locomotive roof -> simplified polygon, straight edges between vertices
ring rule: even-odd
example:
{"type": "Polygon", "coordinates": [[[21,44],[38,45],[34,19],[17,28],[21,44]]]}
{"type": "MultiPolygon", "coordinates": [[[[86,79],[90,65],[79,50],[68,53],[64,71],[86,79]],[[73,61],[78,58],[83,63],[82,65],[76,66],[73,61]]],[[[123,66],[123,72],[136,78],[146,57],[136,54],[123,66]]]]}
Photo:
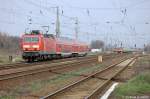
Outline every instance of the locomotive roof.
{"type": "Polygon", "coordinates": [[[38,30],[33,30],[28,34],[24,34],[27,35],[37,35],[41,34],[45,37],[52,38],[56,39],[59,43],[66,43],[75,44],[82,45],[86,45],[88,44],[78,41],[77,41],[74,39],[73,39],[66,37],[56,37],[56,35],[52,34],[44,34],[42,31],[38,30]]]}

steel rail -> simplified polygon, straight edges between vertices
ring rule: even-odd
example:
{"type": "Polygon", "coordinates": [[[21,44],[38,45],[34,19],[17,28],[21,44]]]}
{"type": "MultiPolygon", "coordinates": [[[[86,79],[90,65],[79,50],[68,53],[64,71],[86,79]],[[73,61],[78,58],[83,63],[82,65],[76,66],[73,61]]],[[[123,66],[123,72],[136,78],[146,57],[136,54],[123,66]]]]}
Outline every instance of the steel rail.
{"type": "Polygon", "coordinates": [[[95,58],[92,58],[90,59],[83,60],[72,62],[60,64],[59,63],[47,66],[44,67],[44,66],[41,68],[28,70],[15,72],[14,73],[0,74],[0,81],[11,79],[20,77],[25,76],[31,75],[44,72],[48,71],[52,71],[60,69],[71,68],[71,66],[83,64],[85,64],[85,61],[87,65],[87,63],[91,63],[93,60],[95,63],[95,58]]]}
{"type": "MultiPolygon", "coordinates": [[[[39,62],[35,62],[31,63],[21,62],[9,64],[0,64],[0,70],[4,70],[8,69],[17,68],[27,67],[35,65],[48,64],[60,62],[66,61],[70,60],[68,61],[74,60],[78,60],[86,58],[96,57],[96,55],[94,56],[93,54],[93,56],[79,57],[68,58],[60,59],[53,60],[49,61],[46,61],[42,62],[44,61],[39,62]]],[[[107,55],[106,58],[108,57],[107,55]]]]}
{"type": "Polygon", "coordinates": [[[111,82],[113,78],[114,78],[123,71],[135,60],[136,60],[137,57],[134,58],[125,66],[121,68],[118,72],[113,75],[103,83],[104,84],[100,86],[91,93],[91,94],[84,98],[85,99],[96,99],[96,98],[103,89],[107,87],[105,86],[108,86],[111,82]]]}
{"type": "MultiPolygon", "coordinates": [[[[25,62],[21,62],[6,64],[0,64],[0,70],[4,70],[8,69],[17,68],[26,67],[34,65],[49,64],[59,62],[71,60],[78,60],[86,58],[95,57],[99,56],[97,55],[89,55],[85,57],[74,57],[70,58],[56,59],[48,61],[44,61],[29,63],[25,62]]],[[[108,59],[114,56],[120,56],[117,54],[99,54],[102,55],[104,60],[107,59],[108,59]]]]}
{"type": "Polygon", "coordinates": [[[86,77],[73,83],[58,90],[53,93],[51,93],[47,95],[40,98],[41,99],[54,99],[51,97],[54,97],[58,95],[59,94],[64,92],[70,88],[71,88],[76,85],[80,84],[80,83],[85,81],[89,79],[94,77],[96,75],[103,72],[108,70],[109,69],[110,69],[119,64],[128,59],[124,59],[119,62],[111,65],[101,70],[86,77]]]}

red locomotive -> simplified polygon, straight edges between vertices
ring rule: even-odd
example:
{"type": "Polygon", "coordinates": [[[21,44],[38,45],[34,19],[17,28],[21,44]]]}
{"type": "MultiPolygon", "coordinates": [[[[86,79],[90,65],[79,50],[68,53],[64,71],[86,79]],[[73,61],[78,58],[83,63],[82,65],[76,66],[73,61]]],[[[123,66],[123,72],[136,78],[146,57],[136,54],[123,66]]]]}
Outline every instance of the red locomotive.
{"type": "Polygon", "coordinates": [[[32,30],[31,33],[23,35],[21,41],[21,46],[23,54],[22,55],[23,59],[27,60],[28,61],[41,60],[45,60],[54,58],[69,57],[73,57],[81,55],[86,55],[89,49],[87,44],[77,42],[74,40],[66,38],[60,37],[57,38],[55,35],[51,34],[43,34],[41,31],[37,30],[32,30]]]}

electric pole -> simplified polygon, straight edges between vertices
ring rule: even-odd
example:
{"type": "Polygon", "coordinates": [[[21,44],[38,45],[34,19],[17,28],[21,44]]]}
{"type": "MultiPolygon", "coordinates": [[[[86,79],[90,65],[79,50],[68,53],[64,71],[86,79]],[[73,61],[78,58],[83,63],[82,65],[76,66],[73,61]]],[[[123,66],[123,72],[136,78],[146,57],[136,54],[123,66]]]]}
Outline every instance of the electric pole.
{"type": "Polygon", "coordinates": [[[121,48],[123,48],[123,43],[121,41],[121,48]]]}
{"type": "Polygon", "coordinates": [[[78,40],[78,36],[79,28],[78,24],[79,24],[78,18],[76,16],[75,21],[76,19],[75,26],[76,24],[75,29],[75,36],[76,42],[78,40]]]}
{"type": "Polygon", "coordinates": [[[55,7],[57,8],[57,12],[56,25],[56,37],[59,37],[60,35],[60,26],[59,13],[59,7],[55,7]]]}

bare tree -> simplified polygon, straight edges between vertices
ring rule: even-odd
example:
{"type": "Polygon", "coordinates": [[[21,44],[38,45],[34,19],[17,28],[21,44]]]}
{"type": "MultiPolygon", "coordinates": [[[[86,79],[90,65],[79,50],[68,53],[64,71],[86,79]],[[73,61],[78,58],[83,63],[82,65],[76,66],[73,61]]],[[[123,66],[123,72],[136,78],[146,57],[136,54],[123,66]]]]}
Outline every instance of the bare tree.
{"type": "Polygon", "coordinates": [[[144,51],[149,52],[150,54],[150,44],[149,44],[144,47],[144,51]]]}
{"type": "Polygon", "coordinates": [[[13,52],[17,52],[19,49],[19,37],[13,36],[11,36],[5,33],[1,33],[0,31],[0,49],[2,49],[6,51],[13,52]]]}
{"type": "Polygon", "coordinates": [[[100,49],[104,47],[104,42],[100,40],[93,40],[91,43],[91,48],[94,49],[100,49]]]}

